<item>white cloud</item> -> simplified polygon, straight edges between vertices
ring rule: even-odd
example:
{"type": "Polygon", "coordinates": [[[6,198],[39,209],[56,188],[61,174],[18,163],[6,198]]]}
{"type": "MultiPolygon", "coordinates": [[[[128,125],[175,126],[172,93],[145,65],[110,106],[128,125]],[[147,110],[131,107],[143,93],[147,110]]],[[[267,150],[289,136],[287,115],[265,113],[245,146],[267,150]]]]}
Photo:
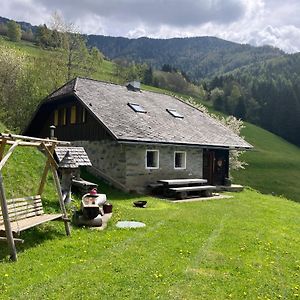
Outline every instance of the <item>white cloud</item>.
{"type": "Polygon", "coordinates": [[[52,12],[59,9],[68,22],[74,22],[85,33],[101,34],[105,35],[135,37],[145,36],[163,38],[210,35],[241,43],[249,43],[253,45],[262,45],[269,44],[280,48],[288,52],[300,52],[300,20],[299,16],[300,6],[299,0],[199,0],[91,0],[6,0],[2,0],[1,7],[2,16],[30,22],[36,25],[48,22],[52,12]]]}

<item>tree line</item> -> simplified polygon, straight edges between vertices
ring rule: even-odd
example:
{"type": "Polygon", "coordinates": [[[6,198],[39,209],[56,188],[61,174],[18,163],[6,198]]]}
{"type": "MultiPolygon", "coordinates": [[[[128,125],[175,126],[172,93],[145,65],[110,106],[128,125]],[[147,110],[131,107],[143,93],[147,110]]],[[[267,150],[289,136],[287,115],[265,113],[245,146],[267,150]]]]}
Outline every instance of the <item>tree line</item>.
{"type": "Polygon", "coordinates": [[[246,67],[224,76],[217,76],[207,84],[208,95],[207,99],[213,103],[214,108],[221,111],[258,125],[272,132],[297,145],[300,146],[300,76],[299,72],[300,68],[300,54],[293,54],[270,60],[262,64],[257,64],[246,67]]]}

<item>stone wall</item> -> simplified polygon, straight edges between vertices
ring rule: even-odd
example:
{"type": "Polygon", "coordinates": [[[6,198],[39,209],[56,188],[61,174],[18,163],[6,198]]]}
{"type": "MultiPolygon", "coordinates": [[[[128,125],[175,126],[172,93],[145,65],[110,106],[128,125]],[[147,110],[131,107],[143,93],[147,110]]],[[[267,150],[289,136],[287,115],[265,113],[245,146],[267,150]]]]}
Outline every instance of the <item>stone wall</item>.
{"type": "Polygon", "coordinates": [[[140,192],[145,192],[147,185],[151,183],[155,183],[161,179],[191,178],[202,178],[203,162],[203,156],[202,149],[193,147],[167,146],[125,145],[126,159],[126,187],[130,190],[140,192]],[[146,150],[159,150],[159,169],[145,169],[145,158],[146,150]],[[174,151],[186,151],[186,169],[174,169],[174,151]]]}
{"type": "Polygon", "coordinates": [[[164,179],[189,178],[202,178],[203,164],[203,154],[202,149],[194,147],[172,146],[131,145],[121,145],[112,141],[103,140],[104,141],[81,141],[71,142],[75,146],[80,146],[84,147],[93,165],[100,173],[95,172],[94,174],[102,177],[110,182],[117,187],[129,191],[133,191],[141,193],[145,192],[148,184],[157,182],[157,180],[164,179]],[[146,169],[145,162],[146,150],[159,150],[159,169],[146,169]],[[174,151],[186,151],[186,169],[174,169],[174,151]]]}
{"type": "MultiPolygon", "coordinates": [[[[126,169],[125,152],[125,147],[113,141],[103,140],[101,141],[80,141],[72,142],[72,145],[76,146],[80,146],[84,147],[92,163],[93,167],[100,171],[102,173],[106,176],[100,176],[109,181],[114,185],[118,187],[126,183],[125,176],[126,169]]],[[[94,175],[100,175],[97,171],[94,175]]]]}

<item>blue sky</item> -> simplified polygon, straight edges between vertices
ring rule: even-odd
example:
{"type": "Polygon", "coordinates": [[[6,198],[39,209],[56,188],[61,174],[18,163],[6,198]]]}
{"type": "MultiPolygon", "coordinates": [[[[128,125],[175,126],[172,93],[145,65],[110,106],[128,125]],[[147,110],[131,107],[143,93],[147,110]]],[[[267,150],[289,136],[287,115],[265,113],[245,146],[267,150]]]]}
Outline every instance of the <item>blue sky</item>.
{"type": "Polygon", "coordinates": [[[92,34],[101,34],[115,36],[136,37],[145,36],[157,38],[163,38],[195,36],[214,36],[241,43],[249,43],[253,45],[262,45],[269,44],[280,48],[287,52],[300,52],[300,0],[294,0],[169,0],[59,0],[1,0],[1,16],[29,22],[35,25],[44,23],[49,24],[53,11],[59,11],[66,21],[74,23],[83,33],[92,34]]]}

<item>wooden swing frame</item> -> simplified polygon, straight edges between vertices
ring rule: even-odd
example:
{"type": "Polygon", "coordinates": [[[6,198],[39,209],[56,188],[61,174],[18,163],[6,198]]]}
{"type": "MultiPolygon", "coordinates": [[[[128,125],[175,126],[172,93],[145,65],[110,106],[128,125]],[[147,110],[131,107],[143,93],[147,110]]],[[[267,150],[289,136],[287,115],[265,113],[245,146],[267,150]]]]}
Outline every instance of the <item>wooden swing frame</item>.
{"type": "Polygon", "coordinates": [[[64,222],[66,234],[68,237],[70,234],[70,230],[69,221],[64,203],[59,179],[57,171],[58,165],[53,156],[55,148],[58,145],[66,146],[71,144],[68,142],[60,141],[52,139],[44,139],[18,135],[0,133],[0,202],[3,221],[3,225],[0,225],[0,231],[5,230],[5,237],[1,236],[0,241],[7,241],[11,256],[12,261],[17,261],[17,253],[15,243],[19,242],[23,242],[23,240],[14,237],[14,232],[18,234],[22,231],[31,228],[48,221],[58,219],[62,219],[64,222]],[[2,176],[2,169],[14,151],[18,147],[33,147],[37,148],[43,152],[47,159],[36,196],[7,200],[2,176]],[[43,192],[49,170],[51,170],[54,180],[54,182],[60,206],[61,214],[44,214],[41,200],[41,196],[43,192]],[[10,212],[12,205],[11,203],[15,203],[17,200],[18,210],[14,212],[14,219],[11,219],[10,212]],[[22,215],[23,221],[22,219],[21,226],[18,222],[18,215],[22,215]],[[25,211],[29,206],[33,212],[25,211]],[[4,156],[6,146],[10,147],[4,156]],[[27,205],[27,201],[32,201],[33,204],[27,205]],[[17,231],[13,228],[17,225],[17,231]]]}

